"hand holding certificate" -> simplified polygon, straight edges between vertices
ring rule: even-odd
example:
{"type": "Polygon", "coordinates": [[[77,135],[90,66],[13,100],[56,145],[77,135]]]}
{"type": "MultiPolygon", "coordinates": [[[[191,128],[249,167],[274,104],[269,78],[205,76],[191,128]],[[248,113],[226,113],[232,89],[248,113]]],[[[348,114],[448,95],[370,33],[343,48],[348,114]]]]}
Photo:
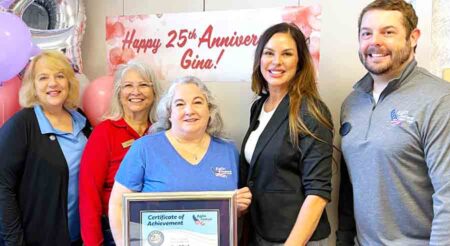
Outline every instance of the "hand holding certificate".
{"type": "Polygon", "coordinates": [[[128,246],[186,246],[190,245],[201,246],[224,245],[229,246],[236,245],[236,215],[235,192],[167,192],[165,193],[133,193],[125,194],[123,200],[124,207],[123,230],[123,245],[128,246]]]}

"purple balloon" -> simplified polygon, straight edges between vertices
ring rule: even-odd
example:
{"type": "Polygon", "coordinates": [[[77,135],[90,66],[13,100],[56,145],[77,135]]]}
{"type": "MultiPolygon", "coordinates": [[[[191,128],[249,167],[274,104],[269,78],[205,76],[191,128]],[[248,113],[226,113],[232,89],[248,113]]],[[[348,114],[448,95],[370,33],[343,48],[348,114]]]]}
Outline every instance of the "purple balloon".
{"type": "Polygon", "coordinates": [[[12,0],[4,0],[2,1],[0,0],[0,6],[6,8],[4,9],[8,9],[12,3],[14,1],[12,0]]]}
{"type": "Polygon", "coordinates": [[[30,31],[26,24],[17,16],[6,12],[0,12],[0,53],[3,53],[0,57],[0,81],[5,81],[10,79],[17,75],[26,65],[30,57],[32,51],[33,45],[30,31]]]}

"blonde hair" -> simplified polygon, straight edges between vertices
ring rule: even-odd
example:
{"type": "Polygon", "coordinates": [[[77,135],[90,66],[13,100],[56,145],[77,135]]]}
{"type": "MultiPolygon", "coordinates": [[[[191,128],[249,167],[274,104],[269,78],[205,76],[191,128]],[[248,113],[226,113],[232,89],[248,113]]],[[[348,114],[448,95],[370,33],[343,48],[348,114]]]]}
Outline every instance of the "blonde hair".
{"type": "Polygon", "coordinates": [[[152,83],[152,87],[154,98],[150,109],[148,118],[151,123],[156,122],[156,106],[161,94],[161,88],[159,84],[156,80],[154,73],[151,69],[147,64],[140,61],[134,59],[125,64],[120,65],[117,70],[114,77],[113,87],[114,87],[113,95],[111,99],[110,109],[108,113],[104,117],[104,119],[119,120],[117,119],[123,118],[124,114],[123,106],[120,101],[120,97],[121,85],[123,78],[128,70],[132,70],[136,71],[145,81],[152,83]]]}
{"type": "Polygon", "coordinates": [[[49,69],[55,71],[62,72],[67,79],[69,85],[68,96],[64,103],[64,108],[69,109],[74,109],[78,107],[79,103],[79,80],[75,77],[75,73],[68,59],[62,52],[56,51],[44,51],[38,55],[34,57],[27,67],[22,81],[22,85],[19,92],[19,102],[21,106],[25,108],[29,108],[40,104],[39,100],[37,96],[36,89],[34,83],[36,76],[36,64],[39,60],[44,59],[49,69]]]}

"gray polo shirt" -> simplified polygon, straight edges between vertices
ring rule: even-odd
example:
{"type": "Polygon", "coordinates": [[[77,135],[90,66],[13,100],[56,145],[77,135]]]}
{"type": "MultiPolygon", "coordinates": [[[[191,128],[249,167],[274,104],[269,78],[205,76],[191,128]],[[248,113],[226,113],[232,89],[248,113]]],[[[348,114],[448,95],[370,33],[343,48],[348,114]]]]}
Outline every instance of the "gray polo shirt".
{"type": "Polygon", "coordinates": [[[353,187],[355,220],[357,231],[357,242],[361,245],[450,245],[450,84],[434,76],[424,69],[417,66],[416,61],[412,61],[398,78],[391,81],[381,94],[377,104],[372,98],[373,80],[369,73],[354,86],[354,91],[347,97],[342,106],[341,115],[342,138],[342,149],[353,187]]]}

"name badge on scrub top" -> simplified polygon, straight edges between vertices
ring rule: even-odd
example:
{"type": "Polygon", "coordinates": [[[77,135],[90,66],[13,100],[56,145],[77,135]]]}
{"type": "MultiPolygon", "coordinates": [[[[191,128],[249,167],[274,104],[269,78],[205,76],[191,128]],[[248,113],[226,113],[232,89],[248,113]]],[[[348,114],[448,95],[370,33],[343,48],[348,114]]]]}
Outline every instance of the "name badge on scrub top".
{"type": "Polygon", "coordinates": [[[125,148],[130,147],[133,143],[135,140],[136,139],[132,139],[128,140],[124,142],[122,142],[122,147],[125,148]]]}

